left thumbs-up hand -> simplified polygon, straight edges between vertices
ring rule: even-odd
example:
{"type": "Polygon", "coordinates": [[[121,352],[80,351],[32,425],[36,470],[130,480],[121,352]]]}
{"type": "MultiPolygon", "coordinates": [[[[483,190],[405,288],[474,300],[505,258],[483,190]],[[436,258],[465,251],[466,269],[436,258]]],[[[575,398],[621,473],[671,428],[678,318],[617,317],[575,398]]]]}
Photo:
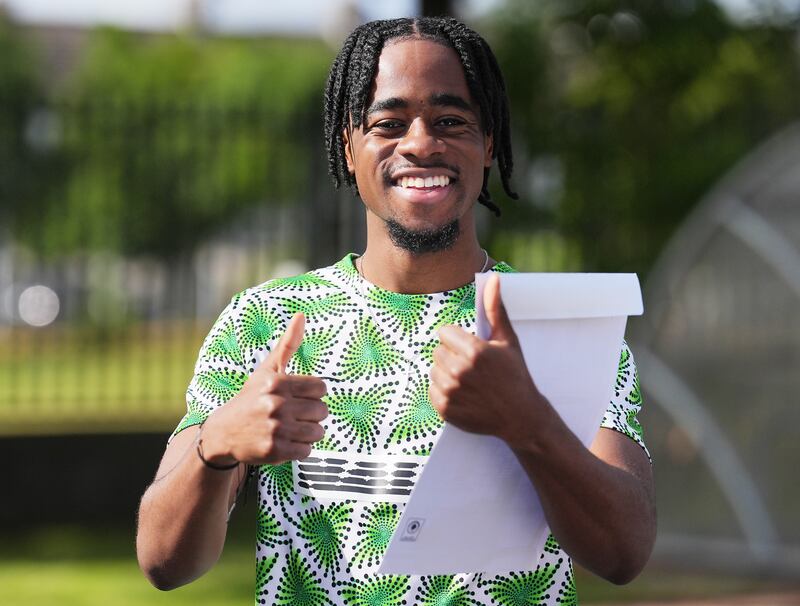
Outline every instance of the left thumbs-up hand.
{"type": "Polygon", "coordinates": [[[484,290],[484,307],[491,329],[490,338],[485,341],[452,324],[439,329],[440,344],[434,349],[429,394],[431,402],[442,418],[469,432],[494,435],[503,439],[512,447],[523,444],[529,438],[544,407],[549,409],[549,404],[536,387],[527,369],[519,343],[501,299],[499,275],[495,274],[489,278],[484,290]]]}

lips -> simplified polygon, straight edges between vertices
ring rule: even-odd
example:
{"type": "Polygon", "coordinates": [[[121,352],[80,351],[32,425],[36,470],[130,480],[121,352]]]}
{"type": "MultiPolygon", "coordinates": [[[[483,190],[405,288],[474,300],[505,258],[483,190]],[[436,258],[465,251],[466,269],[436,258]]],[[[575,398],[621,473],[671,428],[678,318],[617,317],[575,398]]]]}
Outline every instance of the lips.
{"type": "Polygon", "coordinates": [[[392,188],[396,196],[410,203],[417,204],[435,204],[443,201],[449,196],[453,186],[453,184],[424,186],[424,181],[422,187],[417,187],[415,181],[414,186],[403,186],[399,183],[392,188]]]}
{"type": "Polygon", "coordinates": [[[440,165],[436,166],[395,168],[388,180],[392,190],[397,197],[411,203],[418,204],[434,204],[445,200],[451,193],[455,184],[458,180],[458,168],[440,165]]]}

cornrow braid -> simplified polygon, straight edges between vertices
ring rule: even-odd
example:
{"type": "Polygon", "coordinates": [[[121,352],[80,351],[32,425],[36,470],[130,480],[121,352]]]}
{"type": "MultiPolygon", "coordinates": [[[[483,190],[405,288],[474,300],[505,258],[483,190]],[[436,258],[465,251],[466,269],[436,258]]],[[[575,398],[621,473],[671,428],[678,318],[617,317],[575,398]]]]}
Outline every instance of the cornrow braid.
{"type": "MultiPolygon", "coordinates": [[[[509,105],[504,81],[497,61],[489,46],[481,36],[457,20],[446,17],[422,17],[372,21],[357,27],[346,39],[329,72],[324,99],[324,134],[328,160],[328,169],[336,188],[345,182],[357,196],[357,184],[347,167],[342,133],[351,126],[360,127],[364,121],[367,103],[381,52],[389,40],[419,38],[437,42],[453,49],[459,57],[471,95],[479,106],[482,125],[485,133],[492,136],[493,146],[492,157],[496,158],[504,191],[511,199],[518,199],[518,195],[511,189],[510,178],[513,168],[509,105]]],[[[492,200],[488,189],[489,167],[484,169],[483,185],[478,201],[499,216],[501,210],[492,200]]]]}

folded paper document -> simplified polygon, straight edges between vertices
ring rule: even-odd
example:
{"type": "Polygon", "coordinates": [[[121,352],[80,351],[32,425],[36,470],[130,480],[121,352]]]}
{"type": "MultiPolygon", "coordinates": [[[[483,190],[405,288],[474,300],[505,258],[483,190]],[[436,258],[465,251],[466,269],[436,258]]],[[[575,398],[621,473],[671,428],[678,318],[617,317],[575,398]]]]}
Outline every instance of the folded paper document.
{"type": "MultiPolygon", "coordinates": [[[[549,532],[536,491],[508,446],[497,438],[465,432],[448,424],[443,430],[413,490],[378,571],[385,574],[447,574],[483,571],[491,574],[535,569],[549,532]]],[[[587,446],[591,444],[611,398],[627,317],[643,313],[639,279],[633,274],[501,274],[501,296],[522,347],[524,358],[534,381],[578,438],[587,446]]],[[[478,274],[476,300],[479,336],[487,338],[490,332],[481,303],[488,274],[478,274]]]]}

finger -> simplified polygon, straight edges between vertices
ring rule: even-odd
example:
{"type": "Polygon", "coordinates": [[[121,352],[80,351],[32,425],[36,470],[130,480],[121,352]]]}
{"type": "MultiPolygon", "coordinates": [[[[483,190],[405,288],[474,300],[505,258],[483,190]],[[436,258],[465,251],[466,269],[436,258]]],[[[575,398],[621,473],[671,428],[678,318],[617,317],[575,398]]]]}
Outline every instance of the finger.
{"type": "Polygon", "coordinates": [[[467,332],[459,326],[451,325],[447,325],[439,328],[438,335],[440,344],[455,353],[465,354],[469,352],[473,352],[483,342],[477,337],[467,332]]]}
{"type": "Polygon", "coordinates": [[[312,448],[311,444],[291,441],[282,442],[270,458],[258,463],[277,464],[292,460],[301,460],[306,458],[311,455],[312,448]]]}
{"type": "Polygon", "coordinates": [[[453,375],[457,374],[464,365],[464,356],[459,352],[455,352],[441,344],[434,349],[433,356],[433,368],[439,368],[453,375]]]}
{"type": "Polygon", "coordinates": [[[484,288],[483,295],[484,308],[489,324],[492,328],[490,339],[516,343],[517,339],[501,297],[500,286],[500,279],[499,275],[495,273],[489,277],[484,288]]]}
{"type": "Polygon", "coordinates": [[[288,375],[290,391],[293,396],[303,398],[319,399],[327,394],[327,387],[324,381],[317,377],[305,375],[288,375]]]}
{"type": "Polygon", "coordinates": [[[429,386],[429,399],[433,407],[442,418],[446,420],[446,404],[448,400],[440,388],[432,381],[429,386]]]}
{"type": "Polygon", "coordinates": [[[290,449],[291,455],[291,459],[296,460],[301,460],[306,458],[310,456],[312,451],[312,444],[300,443],[295,442],[291,444],[290,449]]]}
{"type": "Polygon", "coordinates": [[[311,444],[320,440],[324,437],[324,429],[318,422],[300,421],[288,421],[281,424],[280,437],[283,439],[301,443],[311,444]]]}
{"type": "Polygon", "coordinates": [[[328,417],[328,408],[324,403],[317,399],[298,399],[292,401],[291,408],[291,417],[298,421],[319,422],[328,417]]]}
{"type": "Polygon", "coordinates": [[[457,382],[448,371],[437,365],[434,365],[431,370],[430,377],[430,381],[431,385],[435,385],[438,390],[443,393],[450,393],[458,386],[457,382]]]}
{"type": "Polygon", "coordinates": [[[291,319],[284,333],[279,340],[264,362],[264,366],[269,370],[276,372],[283,373],[290,359],[300,346],[302,342],[303,338],[305,323],[305,316],[301,313],[297,313],[291,319]]]}

